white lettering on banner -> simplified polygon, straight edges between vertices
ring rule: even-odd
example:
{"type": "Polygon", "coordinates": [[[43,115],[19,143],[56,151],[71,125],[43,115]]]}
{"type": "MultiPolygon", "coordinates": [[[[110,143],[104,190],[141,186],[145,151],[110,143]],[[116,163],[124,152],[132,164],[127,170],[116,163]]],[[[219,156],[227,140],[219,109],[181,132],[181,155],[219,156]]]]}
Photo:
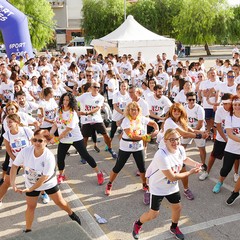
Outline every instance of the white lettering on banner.
{"type": "Polygon", "coordinates": [[[23,51],[19,52],[20,51],[16,52],[12,52],[13,55],[13,53],[17,56],[24,56],[27,52],[28,51],[23,51]]]}
{"type": "Polygon", "coordinates": [[[26,43],[27,42],[22,42],[24,43],[14,43],[9,45],[9,49],[16,48],[20,48],[25,47],[26,43]]]}
{"type": "Polygon", "coordinates": [[[0,17],[0,19],[3,19],[0,21],[4,21],[8,19],[6,18],[12,15],[14,15],[13,11],[12,13],[8,8],[6,8],[2,5],[0,5],[0,12],[2,13],[4,13],[0,15],[2,16],[3,14],[5,15],[7,16],[4,17],[0,17]]]}

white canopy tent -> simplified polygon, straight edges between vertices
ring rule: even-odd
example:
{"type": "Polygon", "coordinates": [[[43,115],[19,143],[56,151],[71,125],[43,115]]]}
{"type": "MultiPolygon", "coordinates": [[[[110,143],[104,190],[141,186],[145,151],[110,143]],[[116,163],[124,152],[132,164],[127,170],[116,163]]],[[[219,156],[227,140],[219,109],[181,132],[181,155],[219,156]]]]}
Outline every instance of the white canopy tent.
{"type": "Polygon", "coordinates": [[[142,52],[142,55],[147,64],[155,59],[156,59],[156,55],[159,54],[166,53],[171,60],[175,50],[175,40],[170,38],[163,37],[152,32],[145,28],[136,21],[133,16],[129,15],[124,23],[112,32],[105,36],[99,39],[92,40],[91,45],[95,48],[98,53],[102,53],[105,57],[109,53],[117,54],[121,56],[124,54],[131,54],[136,59],[138,52],[142,52]]]}

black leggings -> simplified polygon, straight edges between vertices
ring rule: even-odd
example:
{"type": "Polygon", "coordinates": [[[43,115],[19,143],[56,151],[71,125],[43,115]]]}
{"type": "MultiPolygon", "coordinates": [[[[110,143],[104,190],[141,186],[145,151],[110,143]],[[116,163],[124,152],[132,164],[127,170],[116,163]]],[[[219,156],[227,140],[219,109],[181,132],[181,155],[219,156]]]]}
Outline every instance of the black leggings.
{"type": "Polygon", "coordinates": [[[118,128],[116,124],[116,121],[112,121],[111,126],[110,134],[110,138],[113,139],[117,129],[118,128]]]}
{"type": "Polygon", "coordinates": [[[144,150],[142,150],[134,152],[127,152],[119,149],[119,152],[116,164],[115,165],[112,170],[113,170],[114,173],[119,173],[124,166],[131,154],[133,154],[133,157],[140,172],[141,173],[145,173],[145,163],[144,158],[145,153],[144,150]]]}
{"type": "Polygon", "coordinates": [[[224,151],[224,154],[223,165],[220,171],[220,175],[223,177],[227,177],[227,176],[231,170],[234,164],[235,160],[239,160],[240,159],[240,155],[231,153],[224,151]]]}
{"type": "Polygon", "coordinates": [[[62,143],[60,142],[58,146],[57,155],[57,161],[58,169],[61,171],[65,169],[65,160],[66,154],[69,149],[71,145],[73,145],[82,158],[87,161],[88,164],[93,168],[95,168],[97,165],[94,159],[93,158],[87,151],[83,140],[78,141],[71,143],[73,144],[62,143]]]}

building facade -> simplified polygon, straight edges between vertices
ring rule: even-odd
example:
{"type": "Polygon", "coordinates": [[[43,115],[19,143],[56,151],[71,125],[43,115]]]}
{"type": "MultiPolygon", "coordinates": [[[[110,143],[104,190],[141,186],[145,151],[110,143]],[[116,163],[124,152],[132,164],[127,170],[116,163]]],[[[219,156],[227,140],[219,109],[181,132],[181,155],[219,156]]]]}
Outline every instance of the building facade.
{"type": "Polygon", "coordinates": [[[48,0],[51,5],[52,8],[55,15],[54,14],[54,19],[56,22],[56,38],[57,46],[59,47],[68,43],[75,37],[79,37],[83,36],[83,32],[81,26],[82,21],[83,17],[82,12],[82,0],[48,0]]]}

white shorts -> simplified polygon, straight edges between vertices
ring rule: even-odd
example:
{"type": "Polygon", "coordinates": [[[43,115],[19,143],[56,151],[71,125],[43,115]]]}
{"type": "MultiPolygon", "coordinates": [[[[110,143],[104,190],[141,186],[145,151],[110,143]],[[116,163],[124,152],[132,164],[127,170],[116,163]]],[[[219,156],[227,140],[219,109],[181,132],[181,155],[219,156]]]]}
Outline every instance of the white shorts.
{"type": "Polygon", "coordinates": [[[206,141],[205,139],[201,139],[187,138],[182,138],[181,140],[181,144],[186,145],[191,144],[194,139],[194,141],[195,143],[198,148],[201,147],[205,147],[206,145],[206,141]]]}

